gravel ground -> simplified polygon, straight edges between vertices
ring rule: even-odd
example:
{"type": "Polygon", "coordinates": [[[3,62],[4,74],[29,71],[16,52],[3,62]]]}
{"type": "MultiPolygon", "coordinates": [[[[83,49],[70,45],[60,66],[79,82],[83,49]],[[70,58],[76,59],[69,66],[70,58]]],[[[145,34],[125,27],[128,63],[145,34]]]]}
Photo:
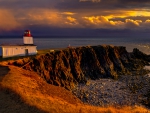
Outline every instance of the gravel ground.
{"type": "Polygon", "coordinates": [[[114,105],[115,106],[132,105],[141,105],[141,102],[145,101],[148,98],[144,97],[145,93],[146,95],[149,89],[150,91],[150,78],[147,74],[147,76],[121,76],[118,80],[108,79],[90,80],[85,84],[80,84],[72,90],[73,94],[75,95],[85,103],[90,104],[96,106],[110,106],[114,105]]]}

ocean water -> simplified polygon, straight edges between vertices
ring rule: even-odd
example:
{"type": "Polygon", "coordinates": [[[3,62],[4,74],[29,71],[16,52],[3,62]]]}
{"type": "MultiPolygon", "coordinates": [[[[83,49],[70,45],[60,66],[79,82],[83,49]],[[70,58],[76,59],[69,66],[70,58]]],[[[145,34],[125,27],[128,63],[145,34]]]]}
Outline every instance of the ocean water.
{"type": "MultiPolygon", "coordinates": [[[[37,45],[37,49],[50,49],[65,48],[69,45],[73,47],[85,46],[89,45],[93,46],[105,44],[106,45],[124,46],[125,46],[128,52],[132,52],[133,48],[137,48],[141,51],[147,54],[150,54],[150,37],[142,37],[138,36],[140,37],[42,37],[34,38],[34,44],[37,45]]],[[[23,44],[23,38],[21,37],[11,38],[13,37],[1,37],[0,40],[0,45],[3,44],[7,45],[12,44],[23,44]]]]}

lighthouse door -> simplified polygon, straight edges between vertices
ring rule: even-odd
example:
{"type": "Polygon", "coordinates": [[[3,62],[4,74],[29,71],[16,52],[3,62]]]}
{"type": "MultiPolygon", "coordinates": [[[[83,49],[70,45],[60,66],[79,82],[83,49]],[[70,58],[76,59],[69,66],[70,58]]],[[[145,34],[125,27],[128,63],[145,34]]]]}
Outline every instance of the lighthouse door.
{"type": "Polygon", "coordinates": [[[28,49],[25,49],[25,56],[28,56],[28,49]]]}

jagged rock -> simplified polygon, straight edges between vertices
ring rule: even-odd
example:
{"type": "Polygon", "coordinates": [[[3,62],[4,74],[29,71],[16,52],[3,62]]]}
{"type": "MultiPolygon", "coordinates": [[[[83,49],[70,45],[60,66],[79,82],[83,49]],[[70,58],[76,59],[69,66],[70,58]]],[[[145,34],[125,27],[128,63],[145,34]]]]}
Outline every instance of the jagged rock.
{"type": "Polygon", "coordinates": [[[135,57],[139,59],[146,60],[144,61],[149,61],[150,63],[150,55],[147,55],[140,51],[138,50],[140,49],[134,48],[132,53],[134,56],[135,57]]]}
{"type": "Polygon", "coordinates": [[[59,86],[65,87],[67,89],[73,88],[75,84],[80,83],[86,83],[86,80],[89,79],[110,78],[112,78],[117,79],[119,75],[131,74],[133,70],[136,71],[142,69],[144,65],[148,63],[148,59],[146,55],[136,50],[135,50],[131,53],[127,52],[125,47],[119,46],[111,46],[107,45],[103,46],[98,45],[100,46],[90,46],[73,48],[69,48],[51,53],[48,53],[44,55],[40,55],[35,57],[31,62],[24,66],[24,69],[34,70],[35,71],[43,78],[49,83],[52,84],[59,86]],[[143,58],[144,55],[144,60],[143,58]]]}

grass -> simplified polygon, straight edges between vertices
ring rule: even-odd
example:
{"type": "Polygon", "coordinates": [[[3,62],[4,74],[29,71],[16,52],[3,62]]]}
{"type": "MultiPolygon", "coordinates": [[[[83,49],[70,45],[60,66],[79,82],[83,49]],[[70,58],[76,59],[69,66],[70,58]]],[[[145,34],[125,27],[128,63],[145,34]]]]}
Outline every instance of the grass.
{"type": "Polygon", "coordinates": [[[88,105],[83,104],[79,99],[74,96],[68,91],[63,88],[47,84],[47,83],[34,72],[29,71],[13,66],[8,66],[9,70],[6,70],[5,75],[6,76],[2,75],[3,77],[0,83],[0,112],[10,113],[23,112],[34,112],[39,113],[37,112],[62,113],[149,113],[148,109],[147,109],[143,107],[136,106],[116,107],[105,107],[107,108],[96,107],[88,105]]]}
{"type": "Polygon", "coordinates": [[[36,56],[34,55],[30,55],[32,56],[18,56],[5,58],[0,57],[0,62],[4,61],[15,60],[26,58],[32,58],[36,56]]]}
{"type": "Polygon", "coordinates": [[[53,52],[53,50],[56,51],[58,51],[66,48],[58,48],[56,49],[55,47],[54,49],[49,49],[39,50],[37,52],[38,56],[40,54],[45,54],[51,52],[53,52]]]}

